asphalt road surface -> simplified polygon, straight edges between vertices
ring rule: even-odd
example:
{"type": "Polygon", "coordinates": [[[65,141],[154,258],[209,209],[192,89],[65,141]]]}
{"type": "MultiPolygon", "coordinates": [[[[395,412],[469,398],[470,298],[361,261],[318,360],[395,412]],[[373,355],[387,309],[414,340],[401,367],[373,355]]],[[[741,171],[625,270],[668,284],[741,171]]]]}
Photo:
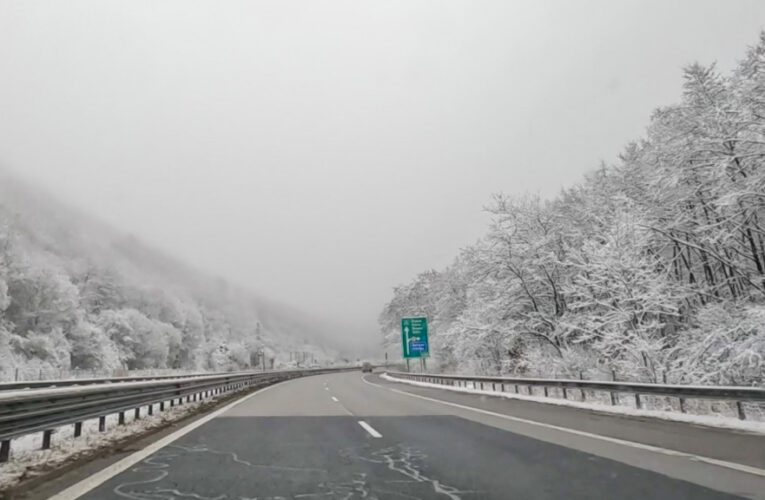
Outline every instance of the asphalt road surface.
{"type": "Polygon", "coordinates": [[[360,499],[692,499],[765,498],[765,442],[760,436],[675,424],[604,416],[584,411],[427,389],[384,381],[375,375],[348,372],[293,380],[262,390],[81,495],[83,499],[193,500],[360,499]]]}

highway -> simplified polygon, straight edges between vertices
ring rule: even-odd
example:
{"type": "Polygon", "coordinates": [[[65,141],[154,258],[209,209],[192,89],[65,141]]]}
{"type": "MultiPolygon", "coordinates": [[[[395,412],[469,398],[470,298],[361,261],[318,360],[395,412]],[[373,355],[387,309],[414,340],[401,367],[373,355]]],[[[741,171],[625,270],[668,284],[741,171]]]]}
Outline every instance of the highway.
{"type": "Polygon", "coordinates": [[[686,424],[603,415],[587,411],[416,387],[385,381],[377,375],[348,372],[295,379],[264,389],[156,444],[67,489],[56,498],[161,500],[182,499],[210,500],[343,499],[567,499],[617,498],[634,499],[698,499],[765,498],[765,437],[754,434],[709,429],[686,424]]]}

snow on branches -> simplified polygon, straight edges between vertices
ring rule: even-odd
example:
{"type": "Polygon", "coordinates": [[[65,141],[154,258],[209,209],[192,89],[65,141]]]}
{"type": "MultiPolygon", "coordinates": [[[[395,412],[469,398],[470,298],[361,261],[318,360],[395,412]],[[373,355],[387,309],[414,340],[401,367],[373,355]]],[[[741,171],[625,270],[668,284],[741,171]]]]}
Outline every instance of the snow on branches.
{"type": "Polygon", "coordinates": [[[420,274],[412,283],[398,287],[379,319],[386,338],[396,340],[397,318],[410,313],[426,314],[432,322],[434,357],[447,370],[489,373],[513,373],[540,376],[586,376],[660,382],[762,385],[765,379],[765,91],[765,31],[730,76],[721,75],[714,66],[691,65],[685,68],[682,101],[654,112],[645,138],[628,146],[615,165],[602,166],[552,200],[495,195],[486,210],[493,216],[485,237],[467,249],[447,269],[420,274]]]}

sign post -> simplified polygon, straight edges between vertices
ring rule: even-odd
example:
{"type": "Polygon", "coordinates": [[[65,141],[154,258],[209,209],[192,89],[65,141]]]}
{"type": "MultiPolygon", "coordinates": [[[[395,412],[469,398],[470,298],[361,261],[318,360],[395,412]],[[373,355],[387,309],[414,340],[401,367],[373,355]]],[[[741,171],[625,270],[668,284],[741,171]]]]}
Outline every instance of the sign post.
{"type": "Polygon", "coordinates": [[[409,367],[409,359],[416,358],[420,359],[421,368],[425,366],[425,358],[429,357],[429,347],[427,317],[414,317],[412,318],[402,318],[401,322],[402,344],[403,356],[407,362],[407,367],[409,367]]]}

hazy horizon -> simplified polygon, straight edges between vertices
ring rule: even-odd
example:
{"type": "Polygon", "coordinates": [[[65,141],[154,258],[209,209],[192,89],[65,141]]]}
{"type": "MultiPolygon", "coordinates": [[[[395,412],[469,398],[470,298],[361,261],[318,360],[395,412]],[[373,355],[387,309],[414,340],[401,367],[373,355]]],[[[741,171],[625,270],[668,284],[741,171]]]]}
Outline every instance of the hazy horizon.
{"type": "Polygon", "coordinates": [[[481,210],[493,192],[552,194],[579,181],[584,173],[614,159],[628,142],[641,136],[653,109],[680,99],[682,66],[697,61],[730,70],[763,28],[765,3],[752,1],[606,2],[321,2],[67,2],[0,1],[0,166],[71,205],[200,270],[344,326],[341,337],[372,348],[379,343],[376,320],[393,287],[425,269],[446,266],[459,249],[482,235],[488,220],[481,210]]]}

